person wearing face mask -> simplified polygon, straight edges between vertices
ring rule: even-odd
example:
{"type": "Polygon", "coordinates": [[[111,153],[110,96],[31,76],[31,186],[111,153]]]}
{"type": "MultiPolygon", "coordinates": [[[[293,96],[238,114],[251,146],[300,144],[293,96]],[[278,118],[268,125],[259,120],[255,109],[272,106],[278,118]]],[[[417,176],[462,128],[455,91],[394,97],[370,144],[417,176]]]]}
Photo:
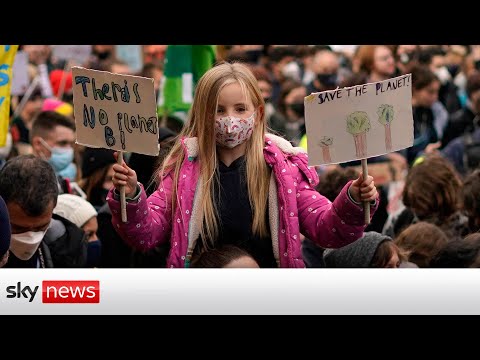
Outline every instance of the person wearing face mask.
{"type": "Polygon", "coordinates": [[[267,124],[273,129],[277,129],[278,125],[275,120],[275,118],[272,118],[276,111],[275,107],[271,101],[272,93],[272,82],[269,76],[268,71],[263,65],[258,65],[254,66],[250,66],[250,69],[254,75],[257,80],[258,84],[260,90],[265,103],[265,113],[267,124]]]}
{"type": "Polygon", "coordinates": [[[282,94],[283,103],[281,107],[284,111],[286,120],[282,132],[287,140],[289,140],[294,146],[298,146],[302,138],[306,133],[304,114],[304,99],[307,94],[305,86],[298,82],[290,82],[289,84],[285,83],[282,94]]]}
{"type": "Polygon", "coordinates": [[[307,85],[307,94],[335,89],[339,83],[338,72],[340,64],[339,59],[337,54],[327,49],[325,49],[317,52],[314,56],[312,66],[312,70],[314,71],[316,78],[311,83],[307,85]]]}
{"type": "Polygon", "coordinates": [[[86,200],[92,204],[97,211],[106,203],[106,197],[108,190],[112,187],[113,165],[116,161],[113,155],[113,151],[109,149],[95,148],[86,147],[83,153],[82,162],[82,178],[78,183],[87,196],[86,200]]]}
{"type": "Polygon", "coordinates": [[[34,155],[39,157],[49,162],[54,169],[58,177],[59,188],[61,192],[70,193],[69,183],[75,180],[77,173],[77,166],[73,163],[74,155],[74,151],[73,146],[75,142],[75,127],[71,120],[64,116],[54,111],[43,111],[34,120],[30,136],[34,155]]]}
{"type": "Polygon", "coordinates": [[[398,76],[409,73],[408,72],[413,63],[417,61],[417,55],[419,50],[418,45],[399,45],[395,47],[394,52],[396,59],[396,72],[394,76],[398,76]]]}
{"type": "MultiPolygon", "coordinates": [[[[113,268],[123,268],[127,267],[142,268],[165,267],[169,248],[168,244],[163,244],[148,251],[137,251],[126,244],[115,230],[112,223],[112,213],[106,201],[106,195],[112,186],[113,165],[115,161],[112,150],[102,149],[91,149],[87,148],[85,154],[82,167],[85,178],[81,181],[86,193],[91,195],[89,200],[97,210],[98,234],[102,243],[101,256],[98,267],[113,268]],[[93,190],[101,186],[102,192],[100,201],[93,190]],[[104,176],[106,165],[109,171],[104,176]],[[99,203],[105,204],[100,208],[99,203]]],[[[156,157],[142,154],[132,153],[128,161],[130,167],[137,172],[139,183],[148,184],[146,191],[149,196],[155,191],[154,175],[158,161],[166,156],[173,144],[172,138],[177,134],[167,128],[159,127],[159,136],[160,154],[156,157]]]]}
{"type": "Polygon", "coordinates": [[[448,114],[444,107],[438,100],[438,93],[440,86],[440,82],[434,73],[424,66],[417,66],[411,69],[412,75],[412,111],[414,123],[414,137],[413,146],[401,151],[406,156],[408,163],[412,164],[416,157],[422,154],[429,144],[439,142],[444,133],[444,130],[448,122],[448,114]]]}
{"type": "Polygon", "coordinates": [[[251,254],[260,267],[305,268],[301,250],[300,231],[322,247],[336,248],[349,244],[362,236],[365,226],[362,200],[370,203],[372,216],[378,207],[378,194],[371,175],[348,182],[333,203],[313,189],[318,182],[318,176],[314,168],[308,166],[308,156],[304,150],[293,146],[286,139],[266,132],[265,104],[256,79],[248,67],[240,63],[220,63],[206,72],[199,80],[188,120],[168,155],[159,165],[157,190],[147,198],[143,185],[137,181],[137,175],[125,162],[114,165],[113,187],[107,195],[107,202],[111,210],[113,227],[129,245],[137,249],[147,250],[162,244],[168,244],[169,249],[166,267],[188,267],[192,257],[210,249],[232,244],[251,254]],[[119,189],[125,187],[128,223],[121,222],[119,189]]]}
{"type": "MultiPolygon", "coordinates": [[[[111,222],[112,214],[106,202],[106,196],[112,184],[113,165],[116,161],[111,150],[86,148],[82,164],[82,172],[84,177],[80,182],[87,195],[87,199],[95,208],[98,212],[97,218],[98,224],[98,235],[101,239],[101,256],[97,267],[115,268],[140,267],[150,268],[155,267],[165,267],[166,260],[169,248],[165,244],[147,252],[137,251],[128,246],[121,238],[115,230],[111,222]]],[[[152,179],[158,159],[166,156],[171,145],[171,140],[176,134],[167,128],[159,127],[159,136],[160,151],[158,158],[142,154],[132,153],[129,159],[129,165],[139,174],[138,178],[141,183],[149,184],[146,189],[148,196],[155,191],[152,179]]]]}
{"type": "Polygon", "coordinates": [[[282,84],[286,80],[285,73],[289,74],[287,73],[288,66],[285,71],[283,70],[285,66],[295,60],[295,48],[292,46],[275,46],[268,51],[269,65],[269,69],[271,73],[271,90],[270,101],[275,107],[278,106],[282,84]]]}
{"type": "Polygon", "coordinates": [[[444,148],[454,139],[467,133],[472,133],[479,128],[480,100],[480,72],[474,72],[467,78],[466,92],[468,97],[467,102],[465,107],[453,113],[450,117],[442,139],[442,147],[444,148]]]}
{"type": "Polygon", "coordinates": [[[431,47],[429,48],[420,50],[418,54],[418,61],[420,65],[428,66],[431,71],[436,75],[440,82],[440,88],[438,94],[438,99],[446,109],[450,115],[461,108],[460,98],[457,96],[458,90],[457,86],[453,82],[453,78],[446,65],[445,51],[438,47],[431,47]]]}
{"type": "Polygon", "coordinates": [[[88,244],[87,253],[87,267],[97,267],[99,263],[101,255],[101,246],[102,244],[97,235],[98,227],[97,216],[97,212],[93,206],[87,201],[76,195],[68,194],[62,194],[58,196],[56,208],[55,206],[53,213],[68,220],[84,231],[86,235],[86,240],[88,244]]]}
{"type": "Polygon", "coordinates": [[[11,228],[10,253],[5,267],[16,268],[44,268],[59,267],[63,268],[82,267],[86,266],[87,246],[84,232],[68,220],[53,214],[53,210],[56,205],[59,190],[56,181],[56,176],[51,165],[45,161],[32,155],[22,155],[8,161],[0,172],[0,195],[5,201],[9,215],[11,228]]]}

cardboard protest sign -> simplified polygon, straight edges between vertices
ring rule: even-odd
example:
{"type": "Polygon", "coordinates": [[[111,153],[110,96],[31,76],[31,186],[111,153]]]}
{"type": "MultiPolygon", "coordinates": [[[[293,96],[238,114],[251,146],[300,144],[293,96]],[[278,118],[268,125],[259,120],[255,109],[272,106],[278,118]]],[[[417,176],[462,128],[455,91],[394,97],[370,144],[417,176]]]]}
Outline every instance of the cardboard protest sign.
{"type": "Polygon", "coordinates": [[[103,71],[91,70],[79,67],[72,67],[73,83],[74,111],[78,144],[86,145],[92,147],[99,147],[122,151],[133,152],[157,156],[159,151],[158,138],[158,124],[153,79],[135,76],[115,74],[103,71]]]}
{"type": "Polygon", "coordinates": [[[141,70],[143,66],[143,53],[141,45],[116,45],[116,57],[121,60],[125,62],[130,68],[133,72],[137,72],[141,70]]]}
{"type": "Polygon", "coordinates": [[[12,70],[14,59],[19,45],[0,45],[0,147],[5,146],[9,124],[10,114],[11,82],[12,84],[12,70]]]}
{"type": "Polygon", "coordinates": [[[15,57],[12,70],[12,74],[11,95],[24,95],[30,84],[28,72],[28,54],[22,51],[18,51],[15,57]]]}
{"type": "Polygon", "coordinates": [[[346,162],[380,155],[413,146],[413,120],[411,98],[411,73],[383,81],[311,94],[305,98],[305,116],[307,135],[307,141],[310,165],[315,165],[346,162]]]}
{"type": "Polygon", "coordinates": [[[90,57],[92,50],[92,45],[53,45],[53,56],[60,59],[64,60],[71,61],[78,65],[84,65],[90,57]]]}

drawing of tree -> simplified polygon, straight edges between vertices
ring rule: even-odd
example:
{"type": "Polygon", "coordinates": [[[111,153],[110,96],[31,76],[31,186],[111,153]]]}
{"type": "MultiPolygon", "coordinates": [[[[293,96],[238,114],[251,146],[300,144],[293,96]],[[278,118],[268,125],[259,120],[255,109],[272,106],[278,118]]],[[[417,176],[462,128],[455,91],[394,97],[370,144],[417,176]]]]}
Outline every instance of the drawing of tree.
{"type": "Polygon", "coordinates": [[[391,129],[391,123],[394,118],[394,110],[392,105],[386,104],[381,104],[377,110],[378,120],[385,128],[385,146],[387,152],[391,152],[392,148],[391,129]]]}
{"type": "Polygon", "coordinates": [[[333,144],[333,138],[331,137],[324,136],[320,139],[319,144],[319,145],[322,149],[322,153],[325,163],[331,163],[331,159],[330,148],[333,144]]]}
{"type": "Polygon", "coordinates": [[[369,118],[366,112],[362,111],[355,111],[347,116],[346,123],[347,121],[347,132],[353,135],[355,143],[356,151],[356,158],[365,158],[367,155],[367,144],[366,133],[370,130],[371,126],[369,118]]]}

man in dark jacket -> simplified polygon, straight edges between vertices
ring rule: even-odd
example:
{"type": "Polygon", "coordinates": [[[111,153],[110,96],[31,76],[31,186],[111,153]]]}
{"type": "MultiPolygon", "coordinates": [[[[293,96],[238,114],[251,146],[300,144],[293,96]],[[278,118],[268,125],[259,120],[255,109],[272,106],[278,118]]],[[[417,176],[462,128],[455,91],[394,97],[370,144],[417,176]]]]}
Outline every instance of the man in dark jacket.
{"type": "Polygon", "coordinates": [[[478,122],[479,118],[477,114],[480,112],[480,73],[476,72],[468,77],[466,89],[468,100],[465,108],[460,109],[451,115],[442,139],[442,147],[444,148],[454,139],[466,133],[472,133],[477,128],[479,124],[478,122]]]}
{"type": "Polygon", "coordinates": [[[87,245],[84,232],[69,221],[53,214],[53,210],[56,205],[59,190],[55,173],[51,165],[45,161],[32,155],[18,156],[8,161],[0,172],[0,195],[5,200],[10,218],[11,232],[10,254],[6,267],[16,268],[77,267],[84,267],[86,263],[87,245]]]}
{"type": "Polygon", "coordinates": [[[102,245],[102,249],[100,261],[98,267],[107,268],[125,268],[129,267],[138,268],[159,268],[166,267],[166,261],[170,247],[169,243],[162,244],[146,252],[143,252],[133,249],[123,241],[115,230],[112,223],[112,214],[107,203],[98,211],[97,219],[98,223],[98,229],[97,233],[102,245]]]}
{"type": "Polygon", "coordinates": [[[480,166],[480,127],[472,133],[467,133],[452,140],[441,152],[442,155],[452,162],[458,172],[463,175],[467,175],[471,171],[480,166]]]}

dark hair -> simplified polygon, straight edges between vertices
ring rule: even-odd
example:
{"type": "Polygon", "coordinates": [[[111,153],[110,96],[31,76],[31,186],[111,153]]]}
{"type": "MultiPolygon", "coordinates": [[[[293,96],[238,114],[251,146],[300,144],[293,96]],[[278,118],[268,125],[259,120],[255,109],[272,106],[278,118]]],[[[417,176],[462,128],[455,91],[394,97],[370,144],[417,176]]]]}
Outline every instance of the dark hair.
{"type": "Polygon", "coordinates": [[[408,227],[399,234],[394,241],[400,247],[409,253],[409,261],[415,263],[419,268],[429,267],[431,259],[437,254],[440,249],[448,243],[447,235],[437,226],[427,222],[418,222],[408,227]]]}
{"type": "Polygon", "coordinates": [[[440,223],[444,221],[458,210],[460,204],[459,200],[462,183],[457,172],[451,163],[446,159],[439,155],[433,154],[428,154],[422,162],[413,166],[410,170],[407,176],[403,193],[403,201],[406,207],[412,210],[420,220],[424,220],[428,218],[436,219],[440,223]]]}
{"type": "Polygon", "coordinates": [[[417,65],[412,67],[411,71],[412,75],[412,85],[414,90],[420,90],[428,86],[435,81],[439,82],[438,78],[427,66],[423,65],[417,65]]]}
{"type": "Polygon", "coordinates": [[[358,73],[354,73],[346,77],[339,85],[340,88],[357,86],[358,85],[364,84],[368,82],[368,77],[366,73],[365,72],[362,72],[358,73]]]}
{"type": "Polygon", "coordinates": [[[469,235],[463,239],[460,239],[450,242],[438,252],[436,256],[430,261],[430,266],[436,268],[475,268],[480,267],[480,233],[475,233],[469,235]]]}
{"type": "Polygon", "coordinates": [[[226,245],[219,248],[203,252],[192,260],[190,267],[195,268],[222,268],[226,266],[233,261],[243,257],[248,257],[252,258],[252,256],[242,249],[232,245],[226,245]]]}
{"type": "Polygon", "coordinates": [[[7,204],[11,202],[17,203],[28,216],[38,216],[44,214],[51,201],[55,207],[59,191],[57,179],[53,168],[49,163],[32,155],[22,155],[14,158],[6,162],[0,173],[0,194],[7,204]]]}
{"type": "Polygon", "coordinates": [[[54,111],[41,111],[34,120],[32,124],[32,128],[30,134],[30,140],[35,136],[39,136],[43,138],[48,136],[49,133],[53,131],[56,127],[61,126],[71,129],[73,131],[75,131],[75,125],[70,119],[65,116],[54,111]]]}
{"type": "Polygon", "coordinates": [[[104,188],[102,187],[109,169],[110,165],[105,165],[104,167],[94,170],[88,177],[84,177],[79,183],[82,189],[85,193],[87,197],[87,201],[91,202],[93,205],[97,205],[93,202],[97,199],[93,198],[96,190],[104,188]]]}
{"type": "Polygon", "coordinates": [[[311,48],[313,48],[312,53],[312,55],[314,55],[318,52],[323,51],[328,51],[333,52],[333,50],[330,45],[315,45],[311,48]]]}
{"type": "Polygon", "coordinates": [[[477,219],[480,219],[480,169],[477,169],[465,178],[462,190],[462,201],[463,209],[466,214],[469,218],[471,225],[474,225],[477,219]]]}
{"type": "Polygon", "coordinates": [[[149,78],[153,78],[154,76],[154,71],[156,70],[163,71],[163,67],[160,65],[153,63],[147,63],[145,64],[144,64],[142,69],[139,73],[138,76],[146,77],[149,78]]]}
{"type": "Polygon", "coordinates": [[[316,188],[317,191],[328,199],[333,202],[343,188],[350,180],[354,180],[358,178],[359,174],[354,168],[336,168],[321,175],[319,183],[316,188]]]}
{"type": "Polygon", "coordinates": [[[386,240],[381,242],[377,248],[371,261],[370,267],[377,268],[384,268],[388,263],[396,251],[400,262],[402,261],[406,261],[406,257],[399,247],[391,240],[386,240]]]}
{"type": "Polygon", "coordinates": [[[250,68],[250,69],[257,80],[258,81],[263,81],[267,82],[271,85],[272,82],[267,69],[262,65],[253,65],[248,67],[250,68]]]}
{"type": "Polygon", "coordinates": [[[467,96],[470,97],[472,93],[477,91],[480,90],[480,72],[476,71],[473,72],[473,73],[469,75],[467,79],[466,90],[467,96]]]}
{"type": "Polygon", "coordinates": [[[269,58],[271,62],[279,62],[285,58],[286,57],[295,57],[296,55],[296,48],[293,46],[280,46],[278,47],[274,47],[269,50],[268,55],[269,58]]]}
{"type": "Polygon", "coordinates": [[[285,115],[286,113],[286,108],[285,99],[291,91],[292,91],[297,88],[304,87],[305,87],[301,82],[291,79],[287,79],[282,83],[280,93],[278,105],[278,109],[281,113],[285,115]]]}
{"type": "Polygon", "coordinates": [[[313,56],[315,52],[316,51],[314,46],[304,45],[297,45],[296,50],[295,48],[297,58],[301,59],[307,56],[313,56]]]}
{"type": "MultiPolygon", "coordinates": [[[[30,96],[27,101],[29,102],[34,101],[36,101],[40,99],[43,99],[43,96],[40,85],[36,85],[34,89],[30,95],[30,96]]],[[[18,102],[20,103],[22,101],[25,94],[23,94],[18,96],[18,102]]]]}
{"type": "Polygon", "coordinates": [[[112,67],[115,65],[124,65],[128,66],[128,64],[124,61],[115,57],[108,57],[107,59],[103,60],[102,60],[97,64],[95,64],[95,70],[98,70],[111,72],[112,67]]]}
{"type": "Polygon", "coordinates": [[[424,49],[420,49],[417,54],[417,56],[419,64],[426,65],[430,65],[434,56],[444,56],[447,54],[446,53],[442,48],[438,47],[431,47],[424,49]]]}

